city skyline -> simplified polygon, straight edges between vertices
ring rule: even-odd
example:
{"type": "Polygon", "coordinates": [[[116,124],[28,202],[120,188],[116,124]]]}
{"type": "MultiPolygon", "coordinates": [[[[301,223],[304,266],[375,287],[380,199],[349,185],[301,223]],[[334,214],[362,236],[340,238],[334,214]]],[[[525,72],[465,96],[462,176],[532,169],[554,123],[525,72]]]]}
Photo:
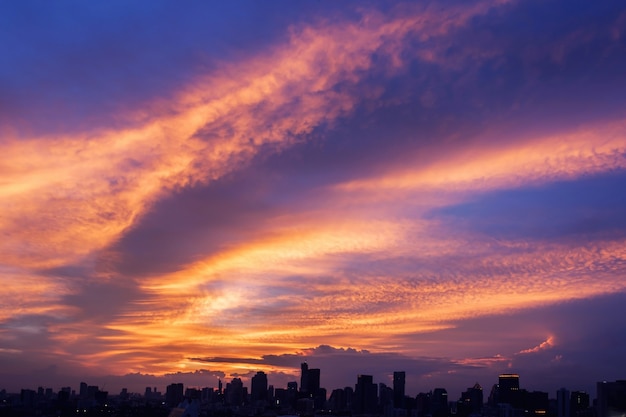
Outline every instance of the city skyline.
{"type": "Polygon", "coordinates": [[[394,371],[406,371],[406,393],[445,385],[453,395],[501,373],[521,373],[524,386],[553,393],[563,385],[593,393],[595,381],[624,379],[626,342],[626,68],[626,5],[621,1],[588,2],[495,0],[296,2],[286,1],[176,4],[164,1],[42,2],[30,1],[0,3],[0,50],[6,65],[0,66],[0,280],[3,292],[0,314],[0,388],[15,389],[29,385],[59,387],[84,380],[111,387],[160,386],[211,379],[250,378],[259,370],[281,386],[298,378],[302,361],[323,372],[315,383],[329,388],[351,385],[361,370],[392,387],[394,371]]]}
{"type": "MultiPolygon", "coordinates": [[[[351,389],[356,390],[361,381],[365,381],[376,386],[376,393],[372,396],[382,400],[380,389],[389,389],[392,396],[386,399],[396,408],[405,408],[404,399],[409,398],[414,398],[426,393],[432,393],[437,390],[447,391],[447,387],[443,385],[407,392],[405,381],[406,371],[393,371],[391,383],[386,379],[382,381],[378,380],[365,369],[360,373],[353,376],[354,383],[343,386],[328,387],[317,383],[312,390],[310,382],[305,382],[309,377],[305,369],[309,364],[303,361],[299,376],[281,386],[274,383],[264,371],[258,371],[248,377],[237,376],[225,380],[218,378],[213,385],[207,380],[198,379],[196,384],[189,384],[181,382],[167,382],[164,386],[150,385],[134,390],[125,386],[112,392],[106,391],[107,395],[115,396],[120,395],[149,395],[164,396],[172,386],[183,396],[186,389],[197,390],[209,389],[213,392],[222,394],[234,382],[244,389],[252,403],[255,397],[259,400],[267,400],[266,396],[268,390],[282,389],[287,390],[291,389],[300,394],[302,398],[313,398],[321,388],[325,400],[329,399],[333,391],[338,390],[351,389]],[[258,387],[255,391],[255,379],[259,379],[258,387]]],[[[492,390],[497,386],[500,392],[498,396],[501,403],[512,403],[512,399],[505,394],[514,391],[523,391],[527,392],[538,391],[544,392],[552,399],[556,399],[560,391],[585,393],[591,400],[595,399],[598,392],[574,389],[563,384],[555,392],[537,390],[523,385],[523,375],[515,373],[504,373],[492,376],[493,382],[487,386],[483,386],[479,383],[469,384],[457,395],[453,393],[449,398],[450,403],[460,400],[465,391],[478,388],[483,394],[483,403],[487,404],[493,394],[492,390]]],[[[59,387],[57,391],[64,391],[76,396],[85,396],[89,387],[94,391],[104,390],[108,384],[102,386],[81,380],[76,387],[66,384],[59,387]]],[[[53,395],[58,392],[50,386],[23,386],[17,391],[8,391],[1,387],[8,394],[14,394],[22,390],[27,390],[35,392],[48,392],[53,395]]],[[[314,380],[318,381],[322,370],[316,367],[314,380]]],[[[625,380],[607,381],[611,384],[624,384],[625,380]]],[[[607,380],[593,382],[593,386],[597,388],[607,380]]]]}

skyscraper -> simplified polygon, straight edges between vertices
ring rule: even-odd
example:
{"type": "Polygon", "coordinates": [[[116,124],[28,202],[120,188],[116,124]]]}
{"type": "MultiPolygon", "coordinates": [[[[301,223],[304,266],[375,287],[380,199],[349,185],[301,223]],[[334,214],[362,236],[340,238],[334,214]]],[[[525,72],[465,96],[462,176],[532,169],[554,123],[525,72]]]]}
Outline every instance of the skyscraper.
{"type": "Polygon", "coordinates": [[[477,383],[472,387],[467,389],[466,391],[462,393],[460,401],[457,406],[459,409],[456,414],[463,414],[468,415],[472,413],[478,413],[482,410],[483,406],[483,390],[481,386],[477,383]]]}
{"type": "Polygon", "coordinates": [[[226,402],[229,405],[238,406],[243,404],[245,397],[243,383],[240,378],[233,378],[231,382],[226,384],[226,388],[224,394],[226,402]]]}
{"type": "Polygon", "coordinates": [[[446,388],[435,388],[432,395],[431,400],[431,410],[433,417],[444,417],[448,416],[449,412],[448,401],[448,394],[446,388]]]}
{"type": "Polygon", "coordinates": [[[300,393],[307,397],[312,398],[318,396],[320,389],[320,369],[314,368],[309,369],[308,364],[305,362],[301,364],[301,374],[300,393]]]}
{"type": "Polygon", "coordinates": [[[376,406],[378,401],[377,396],[377,387],[373,382],[373,377],[370,375],[358,375],[354,393],[353,411],[357,414],[370,414],[376,412],[376,406]]]}
{"type": "Polygon", "coordinates": [[[499,374],[499,384],[498,391],[499,397],[498,402],[503,403],[508,403],[512,405],[516,406],[519,401],[519,374],[499,374]]]}
{"type": "Polygon", "coordinates": [[[308,372],[307,389],[310,394],[316,396],[320,388],[320,369],[316,368],[317,369],[309,369],[308,372]]]}
{"type": "Polygon", "coordinates": [[[589,408],[590,402],[589,394],[583,391],[573,391],[570,396],[570,410],[572,417],[576,417],[578,413],[586,410],[589,408]]]}
{"type": "Polygon", "coordinates": [[[300,392],[305,393],[309,392],[308,391],[308,365],[306,362],[302,362],[304,363],[301,363],[301,375],[300,388],[300,392]]]}
{"type": "Polygon", "coordinates": [[[571,413],[570,412],[570,392],[564,388],[562,388],[557,391],[557,417],[570,417],[571,413]]]}
{"type": "Polygon", "coordinates": [[[393,400],[394,408],[405,408],[405,371],[397,371],[393,373],[393,400]]]}
{"type": "Polygon", "coordinates": [[[597,417],[604,417],[622,415],[626,413],[626,380],[618,380],[614,382],[609,382],[605,381],[597,383],[597,417]]]}
{"type": "Polygon", "coordinates": [[[253,404],[259,401],[263,401],[267,400],[268,386],[268,382],[267,375],[263,371],[259,371],[256,375],[252,377],[251,382],[251,399],[253,404]]]}

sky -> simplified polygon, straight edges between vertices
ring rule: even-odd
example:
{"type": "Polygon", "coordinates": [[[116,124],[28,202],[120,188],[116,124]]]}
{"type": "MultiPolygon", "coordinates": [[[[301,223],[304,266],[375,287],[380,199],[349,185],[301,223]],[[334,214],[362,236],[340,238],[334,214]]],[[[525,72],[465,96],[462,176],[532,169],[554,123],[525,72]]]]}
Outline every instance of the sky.
{"type": "Polygon", "coordinates": [[[263,370],[276,388],[298,380],[301,361],[321,370],[321,384],[329,390],[355,385],[358,373],[391,386],[393,371],[406,371],[408,396],[445,386],[453,399],[477,382],[488,392],[501,372],[519,372],[521,388],[554,392],[561,387],[595,393],[595,381],[625,379],[626,371],[626,94],[626,5],[623,1],[532,0],[350,1],[124,2],[42,1],[0,2],[0,350],[0,389],[74,386],[82,380],[115,393],[123,387],[136,392],[177,382],[202,388],[239,376],[248,387],[251,375],[263,370]]]}

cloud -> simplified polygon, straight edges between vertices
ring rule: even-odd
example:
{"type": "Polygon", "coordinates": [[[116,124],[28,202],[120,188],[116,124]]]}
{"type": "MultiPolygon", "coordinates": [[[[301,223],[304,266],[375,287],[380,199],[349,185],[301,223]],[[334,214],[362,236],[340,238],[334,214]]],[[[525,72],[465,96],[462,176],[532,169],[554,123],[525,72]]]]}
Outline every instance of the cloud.
{"type": "Polygon", "coordinates": [[[538,351],[549,349],[555,346],[554,336],[549,336],[545,341],[534,347],[522,350],[517,354],[526,354],[540,352],[538,351]]]}
{"type": "MultiPolygon", "coordinates": [[[[115,123],[83,123],[71,128],[44,129],[3,122],[0,167],[0,275],[6,300],[0,313],[1,356],[15,375],[21,366],[40,375],[51,361],[95,377],[103,372],[137,375],[137,384],[181,369],[180,379],[211,361],[206,377],[244,375],[266,368],[287,381],[305,358],[347,386],[367,362],[382,382],[396,369],[410,369],[421,391],[452,377],[456,388],[497,368],[539,361],[532,371],[563,370],[582,352],[565,348],[576,336],[559,331],[561,323],[537,319],[533,312],[578,302],[588,310],[598,306],[582,302],[624,291],[623,197],[614,190],[622,188],[626,143],[621,87],[621,44],[614,28],[619,16],[602,5],[599,20],[588,22],[584,7],[553,34],[554,9],[539,2],[456,2],[443,9],[435,4],[399,5],[307,18],[243,51],[187,71],[184,59],[165,70],[180,76],[157,92],[151,84],[165,77],[155,65],[153,77],[134,98],[103,118],[115,123]],[[520,333],[511,335],[497,324],[508,319],[519,325],[520,333]],[[515,20],[521,14],[537,24],[536,32],[515,20]],[[471,328],[474,322],[499,331],[494,335],[471,328]]],[[[142,76],[111,74],[108,66],[102,70],[111,77],[132,80],[142,76]]],[[[90,67],[89,54],[71,64],[90,67]]],[[[177,42],[163,48],[171,58],[177,42]]]]}

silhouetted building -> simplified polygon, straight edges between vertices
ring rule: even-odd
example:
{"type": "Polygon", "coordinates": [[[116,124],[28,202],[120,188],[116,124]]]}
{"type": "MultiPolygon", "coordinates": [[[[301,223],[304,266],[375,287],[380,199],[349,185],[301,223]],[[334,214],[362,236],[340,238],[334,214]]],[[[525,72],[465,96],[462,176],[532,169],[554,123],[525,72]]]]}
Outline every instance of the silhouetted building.
{"type": "Polygon", "coordinates": [[[398,371],[393,373],[393,402],[394,408],[405,408],[405,377],[406,375],[404,371],[398,371]]]}
{"type": "Polygon", "coordinates": [[[527,392],[525,390],[521,396],[522,402],[521,407],[525,409],[529,413],[538,417],[544,416],[548,413],[549,405],[549,396],[547,392],[543,392],[539,391],[527,392]]]}
{"type": "Polygon", "coordinates": [[[308,388],[308,392],[313,395],[316,395],[318,391],[320,388],[320,369],[309,369],[308,372],[308,379],[307,384],[308,388]]]}
{"type": "Polygon", "coordinates": [[[562,388],[557,391],[557,417],[571,417],[570,406],[571,405],[570,400],[570,392],[564,388],[562,388]]]}
{"type": "Polygon", "coordinates": [[[245,398],[245,393],[244,389],[243,384],[240,378],[233,378],[231,382],[226,384],[224,395],[226,404],[233,406],[239,406],[243,405],[245,398]]]}
{"type": "Polygon", "coordinates": [[[626,380],[619,380],[614,382],[609,382],[605,381],[597,383],[597,400],[596,407],[597,417],[606,417],[623,415],[626,411],[626,380]]]}
{"type": "Polygon", "coordinates": [[[300,417],[313,416],[314,414],[314,402],[312,398],[307,397],[303,397],[298,399],[296,405],[296,410],[300,417]]]}
{"type": "Polygon", "coordinates": [[[283,388],[277,388],[274,390],[274,394],[273,405],[274,405],[278,407],[284,407],[288,406],[287,393],[287,389],[283,388]]]}
{"type": "Polygon", "coordinates": [[[287,387],[287,404],[288,404],[290,408],[295,409],[296,405],[296,401],[298,397],[298,385],[296,381],[291,381],[293,382],[288,382],[287,387]]]}
{"type": "Polygon", "coordinates": [[[251,398],[252,404],[261,401],[266,401],[268,392],[268,382],[267,375],[263,371],[259,371],[256,375],[252,377],[251,382],[251,398]]]}
{"type": "Polygon", "coordinates": [[[499,385],[497,384],[493,384],[488,397],[488,402],[487,400],[488,405],[492,407],[496,407],[498,403],[499,399],[499,385]]]}
{"type": "Polygon", "coordinates": [[[301,374],[300,393],[304,396],[315,399],[319,402],[319,397],[321,397],[320,388],[320,369],[309,368],[307,363],[305,362],[301,364],[301,374]]]}
{"type": "Polygon", "coordinates": [[[102,391],[96,388],[96,390],[94,393],[94,399],[96,403],[97,404],[101,406],[107,404],[108,398],[108,391],[102,391]]]}
{"type": "Polygon", "coordinates": [[[37,392],[33,390],[29,389],[21,389],[20,396],[20,403],[21,403],[23,407],[30,408],[34,408],[36,404],[37,392]]]}
{"type": "Polygon", "coordinates": [[[64,387],[58,392],[57,397],[57,401],[59,405],[64,405],[68,403],[70,399],[71,391],[72,390],[68,387],[64,387]]]}
{"type": "Polygon", "coordinates": [[[167,406],[171,407],[175,407],[184,400],[184,387],[182,383],[174,383],[166,386],[166,398],[165,398],[167,406]]]}
{"type": "Polygon", "coordinates": [[[196,388],[187,388],[186,387],[184,396],[186,399],[193,400],[199,400],[201,396],[201,390],[200,390],[196,388]]]}
{"type": "Polygon", "coordinates": [[[432,394],[430,393],[419,393],[416,397],[416,410],[418,415],[422,416],[430,413],[431,404],[431,400],[432,394]]]}
{"type": "Polygon", "coordinates": [[[378,383],[378,395],[380,408],[382,409],[384,414],[388,414],[384,411],[390,408],[394,408],[394,392],[392,388],[383,383],[378,383]]]}
{"type": "Polygon", "coordinates": [[[87,392],[88,388],[88,384],[84,382],[81,382],[80,385],[79,391],[79,395],[82,399],[86,399],[88,396],[87,392]]]}
{"type": "Polygon", "coordinates": [[[87,388],[87,398],[90,400],[95,400],[96,396],[96,395],[99,390],[98,386],[93,385],[89,385],[87,388]]]}
{"type": "Polygon", "coordinates": [[[328,401],[328,405],[329,411],[334,412],[344,412],[349,410],[348,406],[348,402],[346,397],[346,393],[344,389],[336,389],[332,391],[332,392],[330,397],[328,401]]]}
{"type": "Polygon", "coordinates": [[[590,405],[590,401],[589,394],[583,391],[573,391],[570,396],[570,411],[572,417],[576,417],[580,414],[587,411],[590,405]]]}
{"type": "Polygon", "coordinates": [[[469,388],[461,394],[461,398],[457,404],[457,415],[463,416],[467,416],[473,413],[480,413],[483,407],[483,389],[477,382],[473,387],[469,388]]]}
{"type": "Polygon", "coordinates": [[[507,403],[517,407],[521,406],[521,401],[519,389],[519,374],[499,374],[498,395],[497,403],[507,403]]]}
{"type": "Polygon", "coordinates": [[[300,388],[300,392],[304,393],[308,393],[308,372],[309,370],[308,365],[306,362],[302,362],[304,363],[301,363],[301,373],[300,388]]]}
{"type": "Polygon", "coordinates": [[[354,390],[352,387],[344,387],[345,396],[347,403],[347,410],[352,410],[353,408],[353,404],[355,399],[355,395],[354,390]]]}
{"type": "Polygon", "coordinates": [[[355,414],[371,414],[376,412],[377,405],[378,401],[377,396],[377,388],[373,381],[373,377],[370,375],[358,375],[354,393],[354,400],[352,404],[352,408],[355,414]]]}
{"type": "Polygon", "coordinates": [[[407,412],[407,416],[412,416],[413,411],[416,409],[416,399],[412,397],[408,396],[405,396],[405,408],[407,412]]]}
{"type": "Polygon", "coordinates": [[[203,387],[201,391],[201,401],[206,403],[207,402],[213,401],[214,395],[214,389],[209,387],[203,387]]]}
{"type": "Polygon", "coordinates": [[[326,404],[327,392],[325,388],[318,388],[314,397],[314,406],[316,410],[320,410],[325,408],[326,404]]]}
{"type": "Polygon", "coordinates": [[[448,396],[446,389],[442,388],[435,388],[432,394],[430,410],[433,417],[446,417],[449,415],[448,396]]]}

